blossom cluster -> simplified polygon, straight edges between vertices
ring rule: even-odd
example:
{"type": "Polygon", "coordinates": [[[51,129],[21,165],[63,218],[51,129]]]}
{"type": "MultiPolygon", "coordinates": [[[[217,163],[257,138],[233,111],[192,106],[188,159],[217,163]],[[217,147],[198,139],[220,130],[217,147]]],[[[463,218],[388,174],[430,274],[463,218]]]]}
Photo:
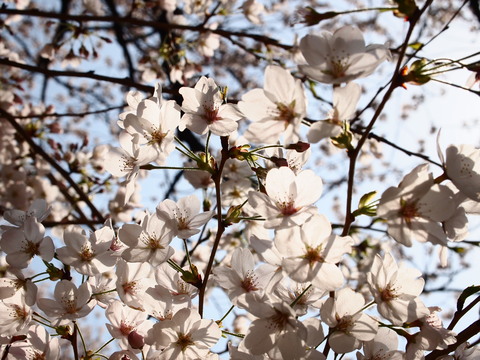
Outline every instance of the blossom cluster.
{"type": "MultiPolygon", "coordinates": [[[[199,76],[195,84],[182,76],[183,86],[177,91],[183,103],[165,97],[159,84],[150,98],[132,90],[126,96],[127,108],[119,115],[119,147],[102,145],[84,159],[99,172],[106,172],[118,181],[118,194],[110,203],[108,219],[100,225],[60,224],[52,232],[45,229],[48,220],[66,220],[69,215],[54,208],[70,196],[70,192],[49,194],[47,185],[38,185],[46,194],[45,199],[32,195],[6,204],[0,242],[5,269],[0,281],[0,339],[6,359],[64,359],[63,344],[71,343],[75,357],[119,359],[219,359],[218,344],[228,337],[227,351],[231,359],[325,359],[331,354],[354,354],[359,359],[424,359],[427,353],[456,347],[441,359],[474,359],[480,357],[480,347],[457,341],[457,334],[438,318],[439,307],[427,304],[421,296],[425,283],[420,271],[396,260],[391,245],[411,247],[414,239],[441,247],[440,265],[447,266],[446,255],[450,242],[461,242],[468,237],[468,215],[480,213],[480,150],[468,145],[452,145],[439,154],[443,173],[435,177],[426,163],[416,166],[398,185],[386,188],[376,202],[369,196],[362,197],[357,210],[350,211],[340,234],[319,206],[324,189],[323,179],[309,166],[310,144],[319,142],[331,144],[351,158],[367,139],[350,131],[363,90],[354,80],[368,76],[392,56],[385,44],[366,45],[361,31],[352,26],[344,26],[333,33],[309,34],[300,40],[297,73],[275,64],[265,67],[263,87],[246,91],[238,102],[228,102],[228,88],[218,86],[212,77],[199,76]],[[139,181],[151,171],[163,171],[182,170],[193,194],[159,202],[153,211],[139,209],[139,181]],[[115,348],[104,352],[83,341],[83,354],[77,335],[93,311],[103,312],[115,348]],[[331,85],[332,108],[324,120],[308,121],[305,79],[331,85]],[[385,225],[389,238],[365,248],[351,227],[353,220],[366,215],[385,225]],[[229,308],[223,317],[214,318],[204,309],[221,289],[229,308]],[[194,152],[176,135],[189,130],[205,143],[205,152],[194,152]],[[50,293],[36,284],[50,280],[55,287],[50,293]],[[34,261],[46,270],[32,276],[34,261]],[[172,163],[174,156],[184,159],[183,167],[172,163]],[[221,149],[210,145],[219,139],[221,149]]],[[[259,23],[263,5],[253,1],[244,1],[241,10],[252,23],[259,23]]],[[[218,36],[205,32],[199,52],[209,58],[218,46],[218,36]]],[[[84,1],[89,12],[102,15],[103,9],[97,1],[84,1]]],[[[208,2],[189,2],[185,8],[186,13],[195,13],[208,2]]],[[[26,177],[20,170],[5,186],[19,186],[26,177]]],[[[12,154],[6,160],[4,169],[19,167],[12,154]]],[[[173,18],[172,4],[165,0],[159,5],[173,18]]],[[[26,149],[16,149],[16,159],[26,156],[26,149]]],[[[15,136],[11,130],[3,138],[15,136]]]]}

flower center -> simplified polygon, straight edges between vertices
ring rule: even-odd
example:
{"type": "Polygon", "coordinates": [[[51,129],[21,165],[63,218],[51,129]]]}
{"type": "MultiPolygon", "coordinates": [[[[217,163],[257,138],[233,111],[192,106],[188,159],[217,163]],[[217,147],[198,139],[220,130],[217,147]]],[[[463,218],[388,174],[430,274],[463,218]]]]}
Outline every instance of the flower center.
{"type": "Polygon", "coordinates": [[[213,107],[208,107],[205,105],[204,104],[203,109],[204,109],[202,117],[207,123],[209,125],[213,124],[215,121],[219,120],[223,119],[222,118],[218,116],[218,110],[220,109],[213,107]]]}
{"type": "Polygon", "coordinates": [[[305,259],[309,262],[310,267],[312,267],[315,263],[319,262],[323,263],[325,261],[324,260],[320,252],[321,248],[320,246],[315,248],[309,247],[307,247],[307,251],[303,257],[305,259]]]}
{"type": "Polygon", "coordinates": [[[122,286],[123,289],[126,294],[132,294],[132,295],[136,294],[137,288],[137,283],[136,281],[132,281],[124,284],[122,286]]]}
{"type": "Polygon", "coordinates": [[[293,199],[289,199],[288,203],[287,201],[285,201],[277,202],[277,206],[280,210],[283,215],[286,216],[295,214],[300,209],[298,209],[294,206],[294,202],[293,199]]]}
{"type": "Polygon", "coordinates": [[[30,241],[27,240],[24,242],[23,251],[31,257],[34,257],[35,255],[39,255],[39,243],[37,243],[30,241]]]}
{"type": "Polygon", "coordinates": [[[178,333],[178,339],[176,342],[176,343],[181,349],[183,353],[187,347],[191,345],[194,345],[194,341],[192,341],[191,336],[192,335],[188,334],[178,333]]]}
{"type": "Polygon", "coordinates": [[[134,330],[134,327],[131,325],[123,321],[121,321],[120,328],[121,329],[119,329],[122,335],[127,336],[134,330]]]}
{"type": "Polygon", "coordinates": [[[287,105],[283,103],[276,103],[277,107],[275,111],[275,120],[284,121],[285,123],[285,127],[294,122],[294,121],[299,114],[295,113],[295,100],[294,100],[288,105],[287,105]]]}
{"type": "Polygon", "coordinates": [[[150,140],[148,142],[149,145],[155,145],[153,144],[160,146],[162,143],[165,137],[167,136],[168,132],[167,133],[163,133],[160,129],[155,129],[157,130],[152,131],[150,140]]]}
{"type": "Polygon", "coordinates": [[[257,291],[258,290],[257,283],[257,279],[255,274],[253,270],[249,270],[241,283],[241,287],[247,292],[257,291]]]}
{"type": "Polygon", "coordinates": [[[90,247],[86,245],[85,245],[83,246],[82,246],[80,254],[79,254],[82,261],[88,262],[92,260],[94,256],[94,253],[90,247]]]}
{"type": "Polygon", "coordinates": [[[412,220],[416,217],[420,216],[419,211],[418,213],[417,203],[416,201],[410,202],[408,202],[402,199],[400,202],[401,206],[401,208],[399,211],[400,216],[408,223],[406,224],[410,224],[412,220]]]}
{"type": "Polygon", "coordinates": [[[388,302],[397,298],[398,296],[397,292],[395,288],[392,288],[390,284],[388,284],[386,288],[380,291],[380,294],[382,301],[387,302],[388,302]]]}
{"type": "Polygon", "coordinates": [[[271,329],[275,329],[278,332],[282,331],[286,326],[288,322],[288,315],[287,315],[276,309],[275,308],[275,313],[276,314],[271,317],[270,317],[268,325],[271,329]]]}
{"type": "Polygon", "coordinates": [[[343,332],[347,334],[349,333],[350,329],[353,325],[354,321],[353,320],[352,315],[345,315],[341,318],[340,319],[338,315],[336,315],[338,323],[335,327],[336,330],[339,331],[343,332]]]}
{"type": "Polygon", "coordinates": [[[348,64],[348,60],[345,58],[341,58],[337,56],[336,56],[329,58],[330,65],[329,69],[328,69],[323,72],[335,78],[340,78],[345,76],[348,69],[350,65],[348,64]]]}
{"type": "Polygon", "coordinates": [[[64,295],[61,299],[61,302],[65,310],[68,314],[74,314],[77,312],[76,301],[76,297],[72,298],[65,296],[64,295]]]}
{"type": "Polygon", "coordinates": [[[164,249],[164,248],[160,243],[158,237],[154,231],[152,234],[146,234],[142,232],[141,240],[145,245],[148,248],[152,250],[160,249],[164,249]]]}

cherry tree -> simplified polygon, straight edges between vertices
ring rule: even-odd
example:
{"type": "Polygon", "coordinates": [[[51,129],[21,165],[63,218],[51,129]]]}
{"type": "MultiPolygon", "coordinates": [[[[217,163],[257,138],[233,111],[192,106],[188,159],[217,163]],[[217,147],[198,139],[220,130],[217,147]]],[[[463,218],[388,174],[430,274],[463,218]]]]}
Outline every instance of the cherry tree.
{"type": "Polygon", "coordinates": [[[476,106],[479,94],[480,54],[470,45],[455,50],[445,46],[449,33],[464,37],[480,28],[479,1],[427,0],[362,1],[194,0],[9,0],[0,6],[0,137],[0,265],[0,359],[353,359],[476,359],[480,357],[480,324],[474,313],[480,301],[478,278],[470,278],[470,260],[478,256],[478,217],[480,210],[480,142],[476,106]],[[421,109],[431,109],[437,99],[451,105],[466,122],[455,126],[469,136],[462,140],[439,128],[445,114],[437,110],[434,121],[419,116],[421,109]],[[391,131],[400,125],[415,127],[415,133],[408,138],[391,131]]]}

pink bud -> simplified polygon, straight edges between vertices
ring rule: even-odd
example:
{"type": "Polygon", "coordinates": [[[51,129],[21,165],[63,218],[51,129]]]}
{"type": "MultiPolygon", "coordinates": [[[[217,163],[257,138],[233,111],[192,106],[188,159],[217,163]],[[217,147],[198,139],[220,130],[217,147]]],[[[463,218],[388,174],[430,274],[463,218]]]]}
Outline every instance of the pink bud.
{"type": "Polygon", "coordinates": [[[143,348],[144,344],[145,344],[144,339],[144,337],[136,331],[134,329],[128,336],[128,341],[130,346],[134,349],[139,349],[143,348]]]}

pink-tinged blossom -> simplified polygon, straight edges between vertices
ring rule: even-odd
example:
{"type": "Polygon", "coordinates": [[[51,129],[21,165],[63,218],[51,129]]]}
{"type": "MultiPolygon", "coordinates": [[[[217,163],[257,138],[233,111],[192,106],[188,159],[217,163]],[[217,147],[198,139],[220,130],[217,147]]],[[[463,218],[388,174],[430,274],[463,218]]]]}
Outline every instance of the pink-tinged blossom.
{"type": "Polygon", "coordinates": [[[363,355],[359,352],[356,353],[357,360],[404,360],[404,353],[397,350],[398,346],[398,337],[397,333],[390,329],[386,327],[380,327],[374,339],[363,343],[363,355]]]}
{"type": "Polygon", "coordinates": [[[262,24],[262,20],[260,16],[261,15],[265,13],[265,9],[263,4],[255,0],[245,0],[241,6],[242,11],[245,17],[251,22],[258,25],[262,24]]]}
{"type": "Polygon", "coordinates": [[[35,304],[37,295],[37,287],[31,278],[26,278],[20,269],[12,267],[9,267],[5,272],[0,280],[0,300],[8,299],[13,296],[17,293],[23,293],[26,305],[32,306],[35,304]]]}
{"type": "Polygon", "coordinates": [[[152,277],[152,266],[148,263],[128,263],[123,260],[119,260],[117,264],[116,274],[117,276],[116,286],[117,292],[121,300],[127,305],[133,308],[138,309],[143,311],[148,302],[152,301],[146,292],[149,288],[154,286],[155,282],[152,277]]]}
{"type": "Polygon", "coordinates": [[[238,126],[237,122],[244,117],[234,104],[223,104],[224,99],[220,90],[213,79],[202,76],[194,88],[184,87],[180,88],[179,92],[183,97],[182,109],[185,113],[180,120],[179,130],[182,131],[186,128],[198,134],[202,135],[210,131],[214,134],[220,136],[227,136],[236,131],[238,126]]]}
{"type": "Polygon", "coordinates": [[[347,353],[360,348],[363,341],[369,341],[374,338],[378,330],[378,326],[377,322],[367,315],[362,312],[365,302],[363,295],[355,292],[349,288],[344,288],[334,293],[336,297],[329,297],[322,306],[320,311],[321,319],[332,329],[328,340],[331,347],[336,353],[347,353]]]}
{"type": "Polygon", "coordinates": [[[140,224],[124,224],[119,231],[119,239],[129,247],[122,252],[122,257],[128,262],[148,262],[153,266],[157,266],[166,261],[174,254],[174,249],[168,244],[173,240],[174,234],[166,225],[164,220],[160,219],[154,214],[146,214],[140,224]]]}
{"type": "Polygon", "coordinates": [[[27,219],[31,217],[35,217],[39,223],[42,221],[50,214],[51,210],[47,203],[44,199],[35,199],[32,203],[27,211],[17,210],[10,210],[6,211],[3,215],[5,220],[16,226],[22,226],[27,219]]]}
{"type": "Polygon", "coordinates": [[[197,311],[192,309],[184,308],[175,313],[171,320],[165,320],[155,324],[149,334],[147,342],[158,348],[163,350],[161,354],[157,359],[161,360],[174,359],[184,360],[195,359],[202,359],[208,356],[210,348],[215,345],[220,338],[222,333],[215,321],[206,319],[202,319],[197,311]]]}
{"type": "Polygon", "coordinates": [[[92,311],[96,304],[96,300],[91,300],[91,285],[85,282],[78,289],[73,282],[66,280],[61,280],[56,284],[54,292],[54,300],[49,298],[40,298],[38,301],[38,306],[52,321],[52,325],[57,326],[69,324],[72,321],[86,316],[92,311]]]}
{"type": "Polygon", "coordinates": [[[335,137],[341,134],[343,127],[343,123],[352,119],[355,115],[356,107],[361,94],[361,87],[355,83],[351,82],[343,87],[335,87],[333,91],[333,108],[329,114],[327,120],[320,120],[311,125],[308,133],[307,138],[310,143],[315,143],[320,141],[321,139],[329,137],[335,137]]]}
{"type": "Polygon", "coordinates": [[[200,213],[200,202],[195,195],[191,195],[184,198],[182,198],[176,203],[169,199],[162,201],[157,207],[156,212],[158,217],[164,221],[167,227],[173,231],[174,235],[182,239],[186,239],[200,232],[199,228],[209,221],[214,214],[214,211],[209,211],[200,213]]]}
{"type": "Polygon", "coordinates": [[[421,274],[418,270],[404,266],[398,267],[391,254],[387,253],[384,257],[377,255],[367,276],[367,281],[371,292],[377,305],[378,312],[395,325],[401,325],[406,322],[411,322],[427,315],[429,311],[418,297],[423,290],[424,280],[420,278],[421,274]]]}
{"type": "Polygon", "coordinates": [[[180,119],[180,109],[174,100],[165,101],[160,98],[144,99],[138,106],[136,114],[127,114],[123,124],[127,132],[131,134],[134,138],[141,146],[150,147],[159,153],[154,162],[162,165],[166,160],[169,154],[174,150],[175,146],[173,142],[176,128],[178,127],[180,119]]]}
{"type": "Polygon", "coordinates": [[[455,351],[454,355],[453,356],[449,355],[442,356],[437,359],[438,360],[476,360],[480,359],[480,348],[478,345],[474,346],[472,346],[467,342],[464,343],[459,345],[455,351]]]}
{"type": "Polygon", "coordinates": [[[301,225],[310,217],[318,211],[313,204],[319,199],[322,192],[323,184],[321,179],[312,170],[305,170],[300,172],[296,175],[292,170],[287,167],[270,169],[266,177],[265,184],[266,194],[255,191],[249,192],[249,203],[265,220],[264,224],[265,228],[276,229],[286,228],[295,225],[301,225]]]}
{"type": "Polygon", "coordinates": [[[255,262],[252,254],[248,249],[238,248],[233,252],[231,259],[231,266],[219,266],[214,269],[215,279],[219,286],[223,288],[227,293],[229,298],[235,306],[239,297],[245,297],[254,293],[258,296],[261,297],[264,291],[265,286],[269,278],[263,275],[259,269],[255,270],[255,262]]]}
{"type": "Polygon", "coordinates": [[[36,217],[28,216],[25,221],[22,228],[10,228],[2,234],[0,241],[0,248],[7,254],[6,259],[7,263],[13,267],[22,268],[26,268],[35,255],[40,256],[43,260],[48,262],[52,260],[55,251],[53,242],[50,237],[44,237],[45,229],[43,225],[37,221],[36,217]]]}
{"type": "Polygon", "coordinates": [[[331,234],[331,225],[324,215],[314,215],[307,220],[301,227],[294,227],[277,231],[275,238],[275,242],[276,246],[283,258],[282,263],[282,267],[289,277],[298,282],[311,282],[313,286],[324,290],[333,291],[341,287],[344,282],[343,274],[337,265],[345,254],[350,253],[352,249],[353,240],[350,236],[342,237],[331,234]]]}
{"type": "Polygon", "coordinates": [[[348,82],[355,79],[368,76],[384,61],[390,59],[390,53],[387,47],[383,45],[377,44],[365,46],[363,35],[360,30],[352,26],[345,26],[332,33],[324,32],[320,35],[316,35],[310,34],[302,38],[300,44],[300,49],[308,65],[299,65],[299,69],[306,75],[312,79],[323,83],[334,84],[338,84],[348,82]]]}
{"type": "Polygon", "coordinates": [[[293,143],[298,141],[300,137],[300,127],[302,119],[306,116],[306,110],[307,102],[305,93],[302,82],[291,75],[289,71],[279,66],[270,65],[266,67],[265,72],[264,89],[258,88],[250,91],[242,96],[242,101],[238,102],[238,107],[247,118],[252,121],[244,136],[248,141],[256,143],[277,143],[282,136],[285,143],[293,143]]]}
{"type": "Polygon", "coordinates": [[[115,273],[111,272],[107,272],[89,277],[87,282],[91,285],[92,293],[92,298],[97,300],[99,306],[103,308],[107,307],[109,303],[116,299],[117,295],[116,293],[111,291],[111,290],[115,289],[116,277],[115,273]]]}
{"type": "Polygon", "coordinates": [[[461,192],[469,198],[480,203],[480,150],[470,145],[464,144],[459,146],[452,145],[447,148],[445,165],[447,176],[461,192]]]}
{"type": "MultiPolygon", "coordinates": [[[[185,307],[192,307],[192,300],[198,295],[198,288],[186,282],[181,278],[182,274],[174,269],[166,263],[164,263],[155,268],[154,276],[155,274],[156,285],[146,292],[158,301],[165,302],[166,310],[173,309],[179,309],[185,307]]],[[[160,314],[160,318],[164,315],[160,314]]]]}
{"type": "Polygon", "coordinates": [[[0,301],[0,332],[2,336],[8,336],[24,334],[26,333],[28,328],[32,321],[33,310],[25,303],[25,294],[22,290],[7,299],[0,301]]]}
{"type": "Polygon", "coordinates": [[[156,160],[158,153],[156,150],[151,147],[140,146],[137,140],[138,134],[132,137],[131,135],[126,132],[122,132],[119,136],[120,148],[111,148],[105,161],[104,168],[115,177],[121,177],[126,176],[125,185],[126,189],[125,198],[125,204],[129,201],[135,189],[135,182],[138,176],[140,170],[140,166],[145,165],[156,160]]]}
{"type": "Polygon", "coordinates": [[[292,306],[298,316],[302,316],[307,314],[309,307],[319,308],[320,306],[321,298],[327,294],[327,291],[314,287],[308,282],[300,283],[302,282],[297,282],[287,277],[285,277],[272,288],[274,294],[278,299],[291,304],[295,301],[295,306],[292,306]]]}
{"type": "Polygon", "coordinates": [[[122,349],[131,349],[128,345],[128,337],[133,330],[141,333],[145,336],[152,323],[146,322],[148,314],[145,312],[133,309],[127,306],[120,301],[116,300],[109,304],[105,313],[106,317],[110,323],[107,323],[106,326],[111,336],[119,340],[122,349]]]}
{"type": "Polygon", "coordinates": [[[456,209],[452,191],[447,187],[435,183],[432,174],[428,172],[428,164],[418,166],[406,175],[398,187],[390,187],[383,193],[378,206],[377,215],[385,219],[388,225],[388,233],[397,241],[407,246],[411,246],[413,237],[422,242],[428,241],[434,244],[446,245],[447,237],[441,223],[451,217],[456,209]]]}
{"type": "Polygon", "coordinates": [[[57,249],[57,253],[59,260],[66,264],[71,266],[81,274],[91,276],[105,272],[113,268],[117,260],[110,250],[111,245],[115,235],[111,227],[105,226],[87,236],[80,227],[71,227],[64,231],[63,237],[66,246],[57,249]]]}
{"type": "Polygon", "coordinates": [[[279,302],[271,303],[261,300],[248,302],[248,311],[258,318],[253,320],[244,339],[245,347],[254,355],[259,355],[267,353],[272,359],[303,359],[305,354],[305,345],[304,343],[307,338],[307,328],[296,317],[296,313],[288,303],[279,302]]]}
{"type": "Polygon", "coordinates": [[[60,348],[59,337],[51,337],[44,327],[39,325],[30,326],[26,335],[27,337],[26,341],[17,341],[13,343],[9,352],[15,359],[30,360],[57,360],[60,356],[60,348]]]}
{"type": "Polygon", "coordinates": [[[457,343],[456,333],[443,327],[442,321],[441,321],[436,313],[442,310],[438,307],[428,307],[427,315],[418,320],[415,324],[420,326],[420,332],[414,334],[413,338],[409,340],[406,350],[406,359],[422,359],[425,351],[440,350],[446,349],[451,345],[457,343]]]}

